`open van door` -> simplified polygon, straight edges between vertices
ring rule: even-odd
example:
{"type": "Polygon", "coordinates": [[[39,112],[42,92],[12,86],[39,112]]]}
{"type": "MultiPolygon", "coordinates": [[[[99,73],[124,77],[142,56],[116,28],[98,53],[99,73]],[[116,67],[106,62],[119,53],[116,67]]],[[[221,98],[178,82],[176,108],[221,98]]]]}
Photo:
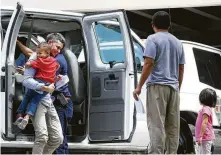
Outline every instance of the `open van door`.
{"type": "MultiPolygon", "coordinates": [[[[11,17],[10,21],[8,25],[3,44],[1,52],[1,71],[0,69],[1,77],[1,100],[6,103],[1,103],[1,125],[4,138],[14,138],[14,136],[12,133],[12,117],[11,119],[12,113],[12,109],[13,99],[15,88],[15,79],[14,75],[15,71],[14,62],[14,58],[15,46],[20,27],[23,20],[25,14],[21,5],[18,3],[16,8],[12,14],[11,17]]],[[[1,16],[7,15],[10,11],[6,9],[1,9],[1,16]]]]}
{"type": "Polygon", "coordinates": [[[136,75],[135,56],[131,37],[129,24],[126,15],[125,11],[116,11],[114,12],[110,12],[85,15],[83,19],[83,28],[87,44],[87,49],[88,77],[89,81],[88,85],[89,89],[89,107],[88,120],[89,140],[92,142],[126,141],[130,141],[135,129],[134,112],[134,101],[132,93],[136,85],[137,80],[136,75]],[[114,21],[119,21],[119,25],[114,25],[108,24],[108,21],[114,21]],[[107,24],[103,24],[104,20],[107,24]]]}

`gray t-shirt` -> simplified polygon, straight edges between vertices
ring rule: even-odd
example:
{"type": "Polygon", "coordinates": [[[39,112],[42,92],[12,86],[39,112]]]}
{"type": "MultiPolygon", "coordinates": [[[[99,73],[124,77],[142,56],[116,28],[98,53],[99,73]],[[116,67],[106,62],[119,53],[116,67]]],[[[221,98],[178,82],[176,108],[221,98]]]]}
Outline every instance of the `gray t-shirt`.
{"type": "Polygon", "coordinates": [[[144,53],[144,57],[149,57],[155,60],[155,64],[154,64],[152,72],[146,81],[147,85],[156,84],[167,85],[171,86],[177,90],[179,89],[179,84],[178,80],[179,74],[179,64],[185,64],[185,57],[182,44],[177,38],[168,32],[158,32],[154,34],[149,36],[148,37],[146,41],[146,47],[144,53]]]}

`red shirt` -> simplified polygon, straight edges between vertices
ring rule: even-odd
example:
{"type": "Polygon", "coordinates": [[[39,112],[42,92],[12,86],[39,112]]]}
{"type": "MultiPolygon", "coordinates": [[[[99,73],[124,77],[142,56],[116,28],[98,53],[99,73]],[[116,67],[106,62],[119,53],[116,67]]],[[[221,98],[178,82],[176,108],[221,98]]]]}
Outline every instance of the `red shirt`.
{"type": "Polygon", "coordinates": [[[55,83],[56,72],[59,66],[59,65],[56,59],[52,57],[48,57],[46,58],[38,58],[35,60],[30,62],[32,67],[37,70],[36,71],[35,78],[37,78],[45,82],[51,83],[55,83]]]}

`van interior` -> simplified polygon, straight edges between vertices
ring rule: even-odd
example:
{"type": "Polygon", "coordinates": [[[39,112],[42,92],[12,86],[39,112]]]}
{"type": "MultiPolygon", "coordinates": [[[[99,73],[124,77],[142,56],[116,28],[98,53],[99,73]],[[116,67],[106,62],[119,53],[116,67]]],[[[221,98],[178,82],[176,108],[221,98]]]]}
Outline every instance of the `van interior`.
{"type": "MultiPolygon", "coordinates": [[[[87,131],[88,109],[88,93],[89,91],[87,81],[89,80],[88,76],[87,55],[84,39],[80,22],[77,20],[72,19],[66,16],[56,16],[49,14],[48,16],[43,14],[37,14],[26,13],[21,25],[18,36],[13,38],[19,40],[28,47],[34,50],[39,42],[44,41],[47,35],[51,33],[62,33],[66,40],[65,48],[62,51],[66,60],[68,65],[69,89],[71,93],[71,97],[74,111],[72,120],[68,125],[68,138],[69,142],[79,142],[85,139],[87,131]]],[[[94,30],[100,56],[102,63],[108,64],[112,67],[117,64],[122,64],[125,60],[125,52],[123,44],[123,35],[120,26],[109,21],[100,21],[98,22],[94,22],[94,30]]],[[[13,79],[12,76],[15,76],[15,88],[9,88],[11,83],[7,87],[10,92],[14,100],[6,101],[6,135],[9,135],[11,140],[17,140],[34,141],[34,130],[31,121],[28,125],[25,130],[21,131],[15,126],[13,124],[16,118],[16,111],[18,107],[23,99],[25,93],[25,89],[22,85],[22,79],[20,74],[14,74],[16,71],[14,66],[10,69],[10,74],[6,75],[12,77],[7,79],[13,79]]],[[[117,83],[109,83],[101,87],[102,80],[96,80],[99,78],[94,78],[95,81],[91,87],[93,97],[99,96],[103,89],[108,90],[116,89],[121,91],[121,82],[117,83]]],[[[133,42],[136,60],[136,63],[138,71],[142,71],[142,66],[144,62],[143,55],[143,48],[139,41],[133,38],[133,42]]],[[[122,130],[117,128],[122,125],[116,124],[110,128],[109,122],[107,121],[101,125],[105,128],[102,128],[104,136],[101,138],[105,139],[107,133],[115,134],[115,130],[120,131],[122,130]]],[[[1,35],[4,38],[11,16],[12,15],[2,15],[1,20],[2,28],[1,35]]],[[[16,46],[15,50],[9,52],[13,55],[9,57],[17,60],[20,56],[21,50],[16,46]]],[[[100,128],[98,131],[95,125],[89,125],[91,134],[97,133],[97,137],[100,137],[100,128]]],[[[116,109],[115,101],[107,101],[105,105],[100,103],[105,110],[107,105],[111,105],[116,109]]],[[[102,77],[104,81],[113,80],[114,78],[112,76],[102,77]]],[[[90,121],[99,122],[102,117],[93,117],[95,119],[90,121]]],[[[120,103],[122,104],[122,96],[119,96],[120,103]]],[[[123,106],[121,108],[121,113],[125,112],[123,106]]],[[[110,113],[118,120],[114,113],[110,113]]],[[[114,136],[109,136],[110,140],[112,140],[114,136]]],[[[109,72],[106,73],[110,76],[109,72]]],[[[92,118],[91,114],[89,118],[92,118]]],[[[118,122],[112,121],[112,122],[116,123],[118,122]]],[[[118,132],[116,133],[120,134],[122,133],[118,132]]]]}
{"type": "MultiPolygon", "coordinates": [[[[80,24],[76,21],[64,19],[56,19],[42,18],[30,16],[26,15],[23,20],[17,39],[19,40],[28,47],[34,50],[39,42],[43,41],[49,33],[54,33],[58,32],[64,35],[66,42],[65,47],[62,51],[67,61],[68,67],[69,85],[69,89],[71,93],[71,99],[73,103],[74,113],[73,118],[68,125],[68,140],[71,142],[77,142],[81,141],[85,138],[86,134],[87,107],[87,83],[86,85],[87,77],[87,69],[86,62],[78,62],[79,55],[84,48],[84,41],[82,36],[82,32],[80,24]]],[[[22,85],[22,83],[19,79],[19,74],[15,74],[15,94],[13,97],[13,101],[12,106],[8,105],[8,116],[5,118],[11,120],[8,129],[14,136],[15,140],[25,140],[34,141],[34,130],[31,120],[24,130],[19,130],[12,124],[15,120],[16,115],[16,111],[23,98],[25,93],[25,89],[22,85]],[[10,126],[13,128],[10,130],[10,126]]],[[[1,18],[3,39],[7,29],[11,16],[2,16],[1,18]]],[[[21,52],[19,48],[16,45],[14,57],[16,61],[18,58],[21,52]]],[[[87,60],[86,58],[83,60],[87,60]]]]}

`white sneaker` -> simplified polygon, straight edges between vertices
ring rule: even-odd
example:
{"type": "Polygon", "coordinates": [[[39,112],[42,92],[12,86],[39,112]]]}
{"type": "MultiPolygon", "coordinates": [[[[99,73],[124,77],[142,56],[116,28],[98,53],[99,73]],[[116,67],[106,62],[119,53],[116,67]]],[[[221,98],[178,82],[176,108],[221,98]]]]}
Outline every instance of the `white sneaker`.
{"type": "Polygon", "coordinates": [[[21,123],[21,122],[23,119],[23,117],[19,117],[19,119],[18,117],[14,123],[12,124],[17,125],[20,123],[21,123]]]}
{"type": "Polygon", "coordinates": [[[25,129],[26,125],[27,126],[29,119],[24,118],[17,126],[21,129],[23,129],[21,130],[25,129]]]}

